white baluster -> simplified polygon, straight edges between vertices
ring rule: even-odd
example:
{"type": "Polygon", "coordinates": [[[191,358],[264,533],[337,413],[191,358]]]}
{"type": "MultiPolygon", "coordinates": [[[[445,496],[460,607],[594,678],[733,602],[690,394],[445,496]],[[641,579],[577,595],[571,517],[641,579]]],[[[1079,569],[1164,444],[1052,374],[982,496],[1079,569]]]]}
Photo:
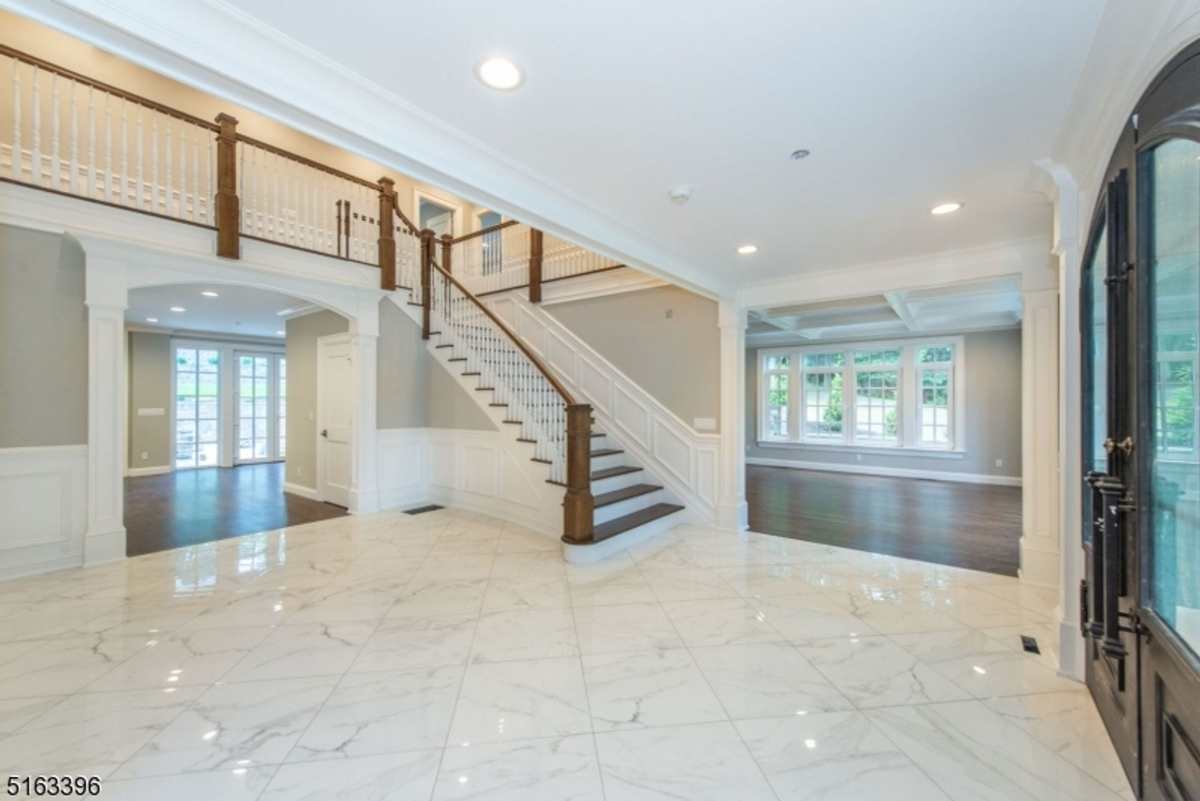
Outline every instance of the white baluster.
{"type": "Polygon", "coordinates": [[[198,219],[200,200],[200,196],[199,192],[200,184],[200,164],[198,127],[192,124],[192,138],[193,156],[192,160],[193,170],[193,174],[191,204],[191,220],[195,223],[198,219]]]}
{"type": "Polygon", "coordinates": [[[158,111],[151,110],[152,129],[151,134],[151,209],[154,213],[159,213],[159,147],[158,124],[158,111]]]}
{"type": "Polygon", "coordinates": [[[79,136],[78,132],[77,95],[77,82],[72,78],[70,97],[70,139],[69,192],[76,193],[80,192],[79,177],[78,144],[79,136]]]}
{"type": "Polygon", "coordinates": [[[205,190],[205,215],[204,220],[206,224],[213,225],[213,212],[215,201],[212,190],[213,174],[213,159],[214,139],[210,131],[207,140],[205,174],[206,185],[205,190]]]}
{"type": "Polygon", "coordinates": [[[187,215],[187,186],[188,166],[186,156],[186,132],[187,124],[180,118],[179,127],[179,190],[178,195],[179,201],[177,218],[184,219],[187,215]]]}
{"type": "Polygon", "coordinates": [[[38,78],[38,66],[34,65],[32,71],[31,87],[32,101],[32,119],[31,181],[34,186],[40,186],[42,177],[41,144],[41,136],[40,132],[41,120],[40,88],[38,78]]]}
{"type": "Polygon", "coordinates": [[[250,222],[249,233],[253,234],[253,207],[247,202],[248,198],[246,186],[249,179],[247,175],[247,155],[248,145],[242,143],[237,147],[238,173],[238,194],[243,204],[242,219],[239,223],[242,231],[247,230],[246,220],[248,216],[250,222]]]}
{"type": "Polygon", "coordinates": [[[88,178],[87,185],[87,197],[94,198],[96,190],[95,174],[96,170],[95,149],[95,105],[94,98],[95,92],[94,87],[89,86],[88,99],[88,138],[87,171],[88,178]]]}
{"type": "Polygon", "coordinates": [[[22,181],[23,177],[22,163],[24,159],[21,141],[21,98],[20,75],[20,63],[14,56],[13,61],[13,128],[11,158],[10,166],[12,178],[17,181],[22,181]]]}
{"type": "Polygon", "coordinates": [[[52,73],[52,109],[51,132],[51,188],[58,192],[62,190],[60,150],[60,142],[59,109],[60,101],[58,89],[58,73],[52,73]]]}
{"type": "Polygon", "coordinates": [[[111,94],[105,92],[104,124],[105,146],[105,168],[104,203],[112,203],[113,188],[112,173],[112,136],[111,113],[111,94]]]}
{"type": "Polygon", "coordinates": [[[123,206],[126,202],[129,182],[128,161],[127,121],[128,99],[122,98],[120,138],[121,142],[120,193],[119,201],[123,206]]]}
{"type": "Polygon", "coordinates": [[[137,104],[135,113],[136,117],[135,123],[136,139],[135,159],[136,163],[136,181],[134,189],[135,206],[140,209],[144,208],[144,161],[143,128],[142,114],[143,108],[140,104],[137,104]]]}
{"type": "Polygon", "coordinates": [[[250,184],[249,197],[246,199],[250,210],[250,235],[255,236],[260,235],[256,224],[258,219],[258,149],[244,144],[243,149],[250,149],[250,163],[249,172],[245,180],[250,184]]]}
{"type": "Polygon", "coordinates": [[[168,114],[166,118],[165,141],[165,204],[164,213],[168,216],[174,216],[173,180],[173,156],[172,119],[168,114]]]}

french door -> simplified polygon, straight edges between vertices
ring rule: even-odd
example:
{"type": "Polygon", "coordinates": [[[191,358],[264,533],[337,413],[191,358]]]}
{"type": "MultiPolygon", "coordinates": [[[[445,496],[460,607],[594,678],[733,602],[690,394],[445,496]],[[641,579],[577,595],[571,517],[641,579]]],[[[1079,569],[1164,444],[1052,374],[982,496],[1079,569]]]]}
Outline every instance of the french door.
{"type": "Polygon", "coordinates": [[[1081,594],[1087,649],[1087,682],[1136,792],[1143,799],[1181,801],[1200,799],[1200,418],[1196,377],[1200,366],[1200,46],[1193,46],[1166,69],[1140,103],[1109,165],[1107,189],[1096,214],[1082,273],[1084,432],[1086,580],[1081,594]]]}
{"type": "Polygon", "coordinates": [[[286,450],[286,360],[282,354],[266,352],[236,351],[235,358],[237,372],[234,405],[236,411],[234,437],[236,449],[235,464],[245,464],[282,460],[286,450]]]}

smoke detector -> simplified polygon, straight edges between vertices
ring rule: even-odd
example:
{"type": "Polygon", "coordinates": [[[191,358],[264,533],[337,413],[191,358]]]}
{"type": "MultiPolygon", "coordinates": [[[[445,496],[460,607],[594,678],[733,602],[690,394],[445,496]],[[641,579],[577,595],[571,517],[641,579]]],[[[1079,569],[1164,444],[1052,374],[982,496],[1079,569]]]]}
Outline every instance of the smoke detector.
{"type": "Polygon", "coordinates": [[[684,205],[689,201],[692,195],[692,187],[685,185],[680,185],[669,190],[669,198],[677,205],[684,205]]]}

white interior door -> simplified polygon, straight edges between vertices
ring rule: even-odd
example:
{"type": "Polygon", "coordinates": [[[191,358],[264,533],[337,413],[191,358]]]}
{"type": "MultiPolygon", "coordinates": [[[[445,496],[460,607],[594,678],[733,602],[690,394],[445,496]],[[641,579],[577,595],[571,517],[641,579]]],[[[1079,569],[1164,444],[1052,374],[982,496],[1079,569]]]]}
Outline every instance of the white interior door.
{"type": "Polygon", "coordinates": [[[318,340],[318,492],[321,500],[341,506],[349,506],[349,494],[352,478],[351,468],[352,460],[351,432],[352,418],[352,383],[350,345],[344,342],[318,340]]]}
{"type": "Polygon", "coordinates": [[[447,211],[444,213],[427,218],[427,227],[431,230],[439,237],[445,234],[449,234],[453,235],[453,223],[454,211],[447,211]]]}

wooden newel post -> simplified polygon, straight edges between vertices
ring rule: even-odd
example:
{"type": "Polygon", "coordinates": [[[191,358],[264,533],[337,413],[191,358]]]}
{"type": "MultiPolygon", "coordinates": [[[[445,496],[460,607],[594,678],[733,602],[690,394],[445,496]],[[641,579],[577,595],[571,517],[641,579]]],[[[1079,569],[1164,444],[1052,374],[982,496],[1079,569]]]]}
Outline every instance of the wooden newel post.
{"type": "Polygon", "coordinates": [[[453,238],[449,233],[441,235],[442,259],[441,267],[448,273],[452,273],[451,261],[452,245],[453,238]]]}
{"type": "Polygon", "coordinates": [[[420,232],[421,246],[421,300],[423,308],[422,339],[429,339],[430,335],[431,290],[432,278],[432,267],[435,233],[429,229],[425,229],[420,232]]]}
{"type": "Polygon", "coordinates": [[[540,303],[542,299],[542,273],[543,251],[543,232],[530,228],[529,287],[529,299],[531,303],[540,303]]]}
{"type": "Polygon", "coordinates": [[[591,542],[593,531],[593,513],[594,503],[590,485],[591,467],[591,431],[592,407],[587,404],[573,404],[566,407],[567,440],[566,445],[567,477],[567,488],[563,503],[564,513],[563,541],[578,543],[591,542]]]}
{"type": "Polygon", "coordinates": [[[381,289],[393,292],[396,288],[396,261],[395,222],[396,197],[393,179],[385,177],[379,179],[379,224],[378,257],[381,274],[381,289]]]}
{"type": "Polygon", "coordinates": [[[237,194],[236,135],[237,119],[222,112],[214,120],[220,125],[217,137],[217,189],[215,201],[215,213],[217,233],[216,255],[222,258],[240,259],[240,202],[237,194]]]}

